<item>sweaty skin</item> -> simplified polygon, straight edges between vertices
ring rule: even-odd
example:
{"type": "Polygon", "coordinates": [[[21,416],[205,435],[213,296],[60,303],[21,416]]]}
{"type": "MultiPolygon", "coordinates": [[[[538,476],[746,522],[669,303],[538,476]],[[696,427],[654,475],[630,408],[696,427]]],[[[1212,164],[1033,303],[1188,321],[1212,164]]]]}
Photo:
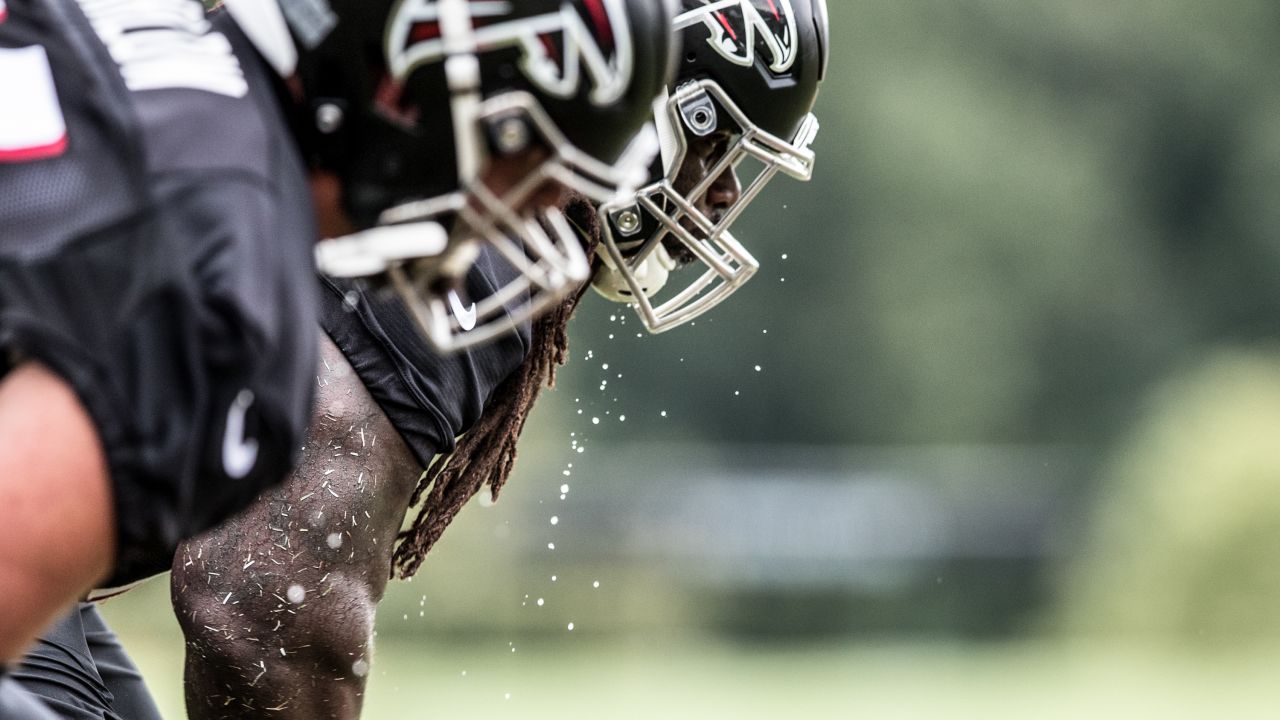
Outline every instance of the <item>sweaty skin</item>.
{"type": "Polygon", "coordinates": [[[264,494],[247,512],[179,548],[170,581],[174,608],[187,639],[185,691],[190,720],[255,717],[307,720],[358,717],[373,653],[372,634],[375,609],[387,585],[393,543],[422,469],[338,349],[323,335],[316,407],[301,465],[283,486],[264,494]]]}

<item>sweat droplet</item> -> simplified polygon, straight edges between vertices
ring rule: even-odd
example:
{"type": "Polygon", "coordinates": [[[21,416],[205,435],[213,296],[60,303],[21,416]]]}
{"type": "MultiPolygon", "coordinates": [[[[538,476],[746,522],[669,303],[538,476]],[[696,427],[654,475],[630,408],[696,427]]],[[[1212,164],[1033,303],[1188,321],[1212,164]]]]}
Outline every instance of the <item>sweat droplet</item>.
{"type": "Polygon", "coordinates": [[[327,544],[332,549],[337,549],[341,547],[343,543],[343,537],[341,533],[335,533],[328,534],[327,539],[327,544]]]}
{"type": "Polygon", "coordinates": [[[286,596],[291,603],[296,604],[300,604],[305,600],[306,592],[304,588],[300,585],[295,584],[290,586],[287,590],[286,596]]]}
{"type": "Polygon", "coordinates": [[[368,662],[363,659],[357,659],[352,666],[352,673],[358,677],[363,677],[367,675],[369,667],[368,662]]]}

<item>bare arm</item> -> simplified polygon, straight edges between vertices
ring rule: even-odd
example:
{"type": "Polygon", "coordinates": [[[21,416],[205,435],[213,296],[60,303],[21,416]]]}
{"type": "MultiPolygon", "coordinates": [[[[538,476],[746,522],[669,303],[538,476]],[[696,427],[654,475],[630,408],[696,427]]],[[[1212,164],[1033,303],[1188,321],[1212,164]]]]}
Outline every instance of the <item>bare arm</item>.
{"type": "Polygon", "coordinates": [[[90,417],[68,384],[40,364],[27,362],[0,380],[0,506],[4,512],[0,528],[0,657],[0,664],[18,659],[37,635],[110,571],[115,552],[114,508],[105,457],[90,417]]]}
{"type": "Polygon", "coordinates": [[[174,606],[187,641],[186,674],[187,709],[190,719],[236,718],[269,711],[272,718],[358,718],[373,648],[371,637],[375,608],[386,587],[393,544],[421,468],[336,347],[324,336],[316,408],[301,464],[281,488],[263,494],[249,510],[211,532],[178,548],[171,578],[174,606]]]}

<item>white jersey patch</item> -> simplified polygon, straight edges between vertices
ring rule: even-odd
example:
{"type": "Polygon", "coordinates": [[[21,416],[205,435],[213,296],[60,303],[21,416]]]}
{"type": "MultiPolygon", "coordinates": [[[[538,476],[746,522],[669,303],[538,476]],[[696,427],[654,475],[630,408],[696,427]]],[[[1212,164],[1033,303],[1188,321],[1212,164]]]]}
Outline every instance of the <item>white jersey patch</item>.
{"type": "MultiPolygon", "coordinates": [[[[66,150],[67,132],[47,55],[43,47],[31,46],[17,49],[0,48],[0,104],[15,110],[0,112],[0,162],[20,162],[59,156],[66,150]]],[[[0,12],[5,7],[0,0],[0,12]]]]}
{"type": "Polygon", "coordinates": [[[212,30],[200,2],[193,0],[78,0],[85,15],[121,70],[121,74],[130,90],[193,89],[236,98],[247,96],[248,85],[238,61],[226,36],[212,30]]]}

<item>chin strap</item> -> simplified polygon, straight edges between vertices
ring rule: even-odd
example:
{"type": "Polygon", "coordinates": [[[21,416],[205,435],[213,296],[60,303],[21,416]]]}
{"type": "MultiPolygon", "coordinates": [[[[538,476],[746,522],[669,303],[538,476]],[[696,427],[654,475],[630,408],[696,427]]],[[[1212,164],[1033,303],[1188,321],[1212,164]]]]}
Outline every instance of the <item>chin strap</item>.
{"type": "MultiPolygon", "coordinates": [[[[635,293],[625,274],[619,269],[608,252],[601,252],[596,254],[601,262],[594,272],[592,279],[592,288],[600,295],[614,302],[632,304],[636,302],[635,293]]],[[[632,268],[632,274],[639,289],[645,297],[652,297],[664,287],[672,271],[676,269],[676,264],[664,247],[659,244],[641,263],[632,268]]]]}

